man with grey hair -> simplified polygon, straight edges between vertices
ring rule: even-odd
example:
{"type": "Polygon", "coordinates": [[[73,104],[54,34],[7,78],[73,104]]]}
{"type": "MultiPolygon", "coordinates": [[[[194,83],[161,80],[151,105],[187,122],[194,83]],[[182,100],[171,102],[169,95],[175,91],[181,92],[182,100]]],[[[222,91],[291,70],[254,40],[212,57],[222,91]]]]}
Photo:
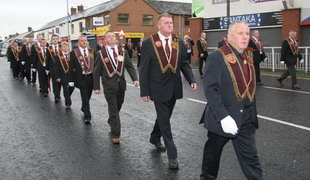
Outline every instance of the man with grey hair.
{"type": "Polygon", "coordinates": [[[266,56],[263,49],[263,44],[260,38],[260,33],[258,30],[254,30],[250,39],[248,47],[253,49],[252,51],[254,64],[256,75],[256,81],[257,85],[263,85],[261,81],[260,74],[260,63],[265,60],[266,56]]]}
{"type": "Polygon", "coordinates": [[[289,32],[289,37],[285,40],[283,40],[281,48],[281,64],[286,64],[287,69],[281,76],[281,77],[277,79],[280,85],[280,87],[283,87],[282,81],[288,77],[290,74],[292,81],[292,89],[296,90],[301,89],[299,85],[297,84],[296,71],[295,66],[297,63],[298,62],[303,63],[304,61],[302,58],[301,53],[300,55],[299,47],[298,43],[296,39],[297,34],[296,31],[292,30],[290,31],[289,32]]]}
{"type": "Polygon", "coordinates": [[[253,61],[250,54],[245,51],[248,46],[249,38],[249,28],[246,23],[237,21],[230,25],[228,32],[228,43],[209,55],[206,65],[204,83],[204,90],[206,98],[208,102],[205,109],[202,117],[200,123],[204,123],[204,127],[208,129],[208,139],[205,145],[203,158],[201,179],[216,179],[218,173],[220,160],[223,148],[228,141],[231,140],[241,168],[247,179],[253,179],[257,180],[262,179],[262,170],[258,158],[255,140],[255,132],[258,127],[258,123],[255,98],[256,87],[255,72],[253,61]]]}

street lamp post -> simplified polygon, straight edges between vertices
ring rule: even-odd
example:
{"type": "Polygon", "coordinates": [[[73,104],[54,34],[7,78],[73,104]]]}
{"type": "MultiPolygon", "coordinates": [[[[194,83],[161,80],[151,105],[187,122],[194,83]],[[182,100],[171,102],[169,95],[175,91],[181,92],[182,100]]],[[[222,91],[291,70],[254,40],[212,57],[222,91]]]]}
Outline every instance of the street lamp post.
{"type": "Polygon", "coordinates": [[[228,30],[230,23],[230,0],[226,0],[227,2],[227,30],[228,30]]]}
{"type": "Polygon", "coordinates": [[[69,5],[68,0],[67,1],[67,32],[68,38],[69,48],[71,51],[72,47],[70,42],[70,38],[69,25],[69,16],[70,18],[69,9],[69,5]]]}

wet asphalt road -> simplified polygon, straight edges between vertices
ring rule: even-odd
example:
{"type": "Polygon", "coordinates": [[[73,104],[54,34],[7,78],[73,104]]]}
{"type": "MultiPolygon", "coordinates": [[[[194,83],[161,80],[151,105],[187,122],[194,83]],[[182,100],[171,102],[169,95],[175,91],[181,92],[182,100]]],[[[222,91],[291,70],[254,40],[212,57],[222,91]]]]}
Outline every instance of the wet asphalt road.
{"type": "MultiPolygon", "coordinates": [[[[193,92],[184,80],[184,98],[177,101],[171,120],[174,139],[178,150],[180,171],[172,171],[168,170],[166,153],[158,153],[148,141],[155,119],[155,111],[153,103],[145,103],[140,100],[138,88],[127,86],[125,102],[121,111],[122,132],[120,145],[113,145],[109,135],[107,104],[103,95],[93,95],[91,101],[92,125],[84,125],[80,109],[81,105],[79,90],[75,89],[72,98],[73,104],[70,112],[64,109],[64,100],[57,104],[54,103],[54,98],[51,93],[48,98],[39,97],[38,86],[34,87],[23,81],[14,80],[9,69],[9,65],[4,56],[0,61],[0,144],[0,179],[99,179],[116,180],[121,179],[176,180],[199,179],[204,144],[207,139],[207,131],[198,122],[203,111],[205,98],[202,89],[202,83],[198,76],[198,71],[194,70],[199,86],[198,91],[193,92]],[[192,101],[199,100],[203,102],[192,101]]],[[[257,133],[257,146],[261,163],[263,168],[265,179],[276,180],[310,180],[310,80],[299,80],[302,90],[298,92],[293,92],[276,89],[278,85],[274,77],[265,76],[261,78],[265,85],[257,89],[257,106],[260,117],[260,127],[257,133]],[[295,127],[268,120],[269,118],[292,123],[303,127],[295,127]]],[[[218,179],[237,180],[245,179],[239,165],[230,141],[224,148],[218,179]]],[[[286,88],[290,88],[290,78],[284,82],[286,88]]]]}

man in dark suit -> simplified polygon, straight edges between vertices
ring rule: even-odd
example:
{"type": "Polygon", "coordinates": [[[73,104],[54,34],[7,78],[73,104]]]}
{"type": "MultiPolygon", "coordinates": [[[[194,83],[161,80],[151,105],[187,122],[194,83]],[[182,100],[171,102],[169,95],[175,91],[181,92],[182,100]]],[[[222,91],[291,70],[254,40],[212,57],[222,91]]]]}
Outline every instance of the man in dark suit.
{"type": "Polygon", "coordinates": [[[280,84],[281,87],[283,87],[282,81],[288,77],[290,74],[292,81],[292,89],[296,90],[301,89],[299,85],[297,84],[296,71],[295,66],[297,63],[298,62],[303,63],[304,61],[302,58],[301,53],[300,55],[299,47],[298,43],[296,39],[296,35],[297,35],[296,31],[292,30],[289,33],[289,37],[285,40],[283,40],[281,48],[281,64],[286,64],[287,70],[282,74],[280,78],[277,79],[280,84]]]}
{"type": "Polygon", "coordinates": [[[33,43],[31,47],[31,56],[30,54],[31,62],[31,72],[32,84],[35,85],[36,83],[37,76],[37,72],[34,66],[34,60],[36,52],[36,47],[40,47],[41,39],[42,41],[43,37],[42,34],[39,34],[35,37],[37,38],[37,42],[33,43]]]}
{"type": "Polygon", "coordinates": [[[61,84],[63,88],[63,92],[65,100],[65,105],[67,110],[69,110],[72,103],[71,100],[71,94],[72,94],[74,90],[74,86],[69,86],[68,82],[70,82],[69,72],[70,58],[70,54],[68,50],[68,42],[64,41],[61,42],[61,47],[58,54],[54,56],[55,64],[55,73],[56,81],[61,84]]]}
{"type": "Polygon", "coordinates": [[[69,68],[70,80],[73,80],[72,81],[68,83],[70,87],[74,86],[80,89],[80,91],[82,102],[82,106],[81,110],[84,114],[84,123],[89,124],[91,120],[90,104],[89,103],[92,94],[93,88],[93,80],[94,58],[94,53],[93,49],[88,47],[89,43],[87,38],[85,35],[81,35],[78,40],[78,47],[70,52],[70,63],[69,68]]]}
{"type": "Polygon", "coordinates": [[[129,38],[126,43],[125,45],[125,49],[126,49],[128,53],[130,58],[132,58],[133,53],[134,49],[133,43],[132,42],[130,38],[129,38]]]}
{"type": "Polygon", "coordinates": [[[186,48],[187,60],[189,63],[190,65],[191,63],[191,57],[194,56],[193,45],[194,47],[194,41],[192,40],[191,39],[189,35],[185,35],[183,40],[185,48],[186,48]]]}
{"type": "Polygon", "coordinates": [[[100,94],[100,76],[102,80],[102,84],[104,91],[105,98],[108,104],[108,108],[109,116],[108,122],[111,128],[112,141],[115,145],[120,143],[121,126],[119,112],[121,109],[124,99],[126,87],[126,83],[124,73],[124,69],[126,68],[135,86],[139,85],[137,78],[136,72],[129,56],[127,52],[119,45],[117,45],[116,36],[114,32],[108,31],[105,35],[107,45],[97,52],[95,63],[94,73],[94,90],[96,94],[100,94]]]}
{"type": "Polygon", "coordinates": [[[15,79],[19,79],[20,75],[20,53],[21,49],[18,45],[17,41],[14,41],[8,49],[7,53],[8,61],[10,61],[13,74],[13,76],[15,79]]]}
{"type": "Polygon", "coordinates": [[[204,123],[204,127],[208,129],[208,139],[204,148],[201,179],[203,180],[216,179],[217,177],[221,155],[223,148],[228,141],[232,140],[233,146],[239,162],[244,173],[247,179],[262,180],[262,172],[257,153],[255,138],[255,132],[258,125],[255,97],[256,88],[255,71],[253,61],[250,54],[246,54],[245,49],[247,48],[249,40],[249,28],[247,24],[243,22],[237,21],[230,25],[228,32],[228,44],[218,49],[208,57],[205,70],[204,89],[205,95],[208,103],[201,119],[200,123],[204,123]]]}
{"type": "Polygon", "coordinates": [[[28,83],[32,82],[31,81],[31,52],[32,40],[33,42],[32,38],[29,38],[26,42],[22,47],[21,53],[21,57],[24,68],[22,78],[26,77],[28,83]]]}
{"type": "Polygon", "coordinates": [[[142,45],[144,38],[140,38],[140,41],[137,45],[137,58],[138,56],[137,68],[139,68],[141,60],[141,53],[142,45]]]}
{"type": "Polygon", "coordinates": [[[260,63],[265,60],[266,56],[263,49],[263,44],[260,38],[260,33],[258,30],[254,30],[250,39],[248,47],[252,49],[253,55],[254,64],[256,75],[256,83],[259,85],[263,85],[262,81],[261,83],[260,72],[260,63]]]}
{"type": "Polygon", "coordinates": [[[38,72],[39,82],[40,91],[43,97],[47,97],[48,93],[49,82],[48,81],[49,71],[47,65],[47,56],[49,52],[46,45],[47,45],[47,43],[45,39],[41,39],[40,43],[40,47],[37,43],[35,46],[35,52],[33,66],[38,72]]]}
{"type": "Polygon", "coordinates": [[[54,58],[56,56],[58,56],[59,52],[59,45],[58,43],[59,39],[58,35],[54,34],[53,34],[51,38],[51,45],[48,47],[49,53],[47,56],[47,66],[50,73],[50,75],[52,79],[53,92],[55,101],[57,104],[60,99],[61,84],[55,80],[57,79],[55,72],[56,70],[56,62],[54,58]]]}
{"type": "Polygon", "coordinates": [[[155,124],[149,141],[159,149],[163,149],[160,140],[161,136],[163,137],[169,160],[169,169],[178,169],[177,150],[173,140],[171,129],[170,120],[176,100],[182,98],[182,82],[180,72],[181,71],[191,86],[192,90],[196,90],[197,86],[190,65],[186,58],[186,51],[182,39],[179,41],[176,35],[172,34],[173,28],[173,24],[172,17],[168,14],[161,14],[158,19],[158,26],[159,32],[154,34],[143,42],[141,64],[139,70],[140,76],[140,95],[146,103],[150,100],[154,101],[157,116],[155,124]]]}
{"type": "Polygon", "coordinates": [[[206,38],[206,34],[207,33],[203,32],[202,31],[200,39],[197,41],[197,45],[199,61],[199,68],[200,78],[203,78],[203,71],[202,73],[203,64],[206,60],[208,56],[207,48],[208,46],[206,38]]]}

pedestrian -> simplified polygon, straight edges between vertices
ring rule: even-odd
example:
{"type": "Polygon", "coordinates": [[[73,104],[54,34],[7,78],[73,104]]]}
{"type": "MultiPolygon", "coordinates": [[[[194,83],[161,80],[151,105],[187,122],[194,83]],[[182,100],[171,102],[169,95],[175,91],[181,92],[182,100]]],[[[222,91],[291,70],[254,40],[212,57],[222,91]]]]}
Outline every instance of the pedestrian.
{"type": "Polygon", "coordinates": [[[248,46],[249,38],[249,26],[244,22],[240,21],[236,21],[229,26],[228,35],[228,43],[211,54],[208,58],[205,70],[204,91],[208,104],[207,104],[202,117],[200,123],[204,123],[204,127],[208,129],[208,139],[205,144],[203,156],[201,180],[217,178],[222,151],[227,142],[231,140],[241,168],[247,179],[252,180],[262,180],[262,169],[258,158],[255,140],[255,132],[258,127],[258,123],[255,98],[256,86],[254,65],[250,55],[245,51],[248,46]]]}
{"type": "Polygon", "coordinates": [[[134,49],[134,48],[131,38],[129,38],[126,43],[125,45],[125,49],[126,49],[128,53],[130,58],[132,58],[133,53],[134,49]]]}
{"type": "Polygon", "coordinates": [[[69,46],[68,42],[64,41],[61,42],[61,47],[59,48],[59,52],[56,56],[56,53],[54,57],[55,63],[55,77],[57,82],[60,83],[63,88],[63,93],[65,100],[65,105],[67,110],[69,110],[72,104],[71,98],[71,94],[72,94],[74,90],[74,86],[70,86],[68,83],[73,81],[71,79],[70,81],[69,71],[70,59],[69,46]]]}
{"type": "Polygon", "coordinates": [[[252,49],[254,65],[256,74],[256,81],[257,85],[263,85],[262,81],[261,83],[260,72],[260,63],[264,61],[266,57],[263,47],[263,44],[261,39],[260,38],[260,33],[258,30],[254,30],[250,39],[248,47],[252,49]]]}
{"type": "Polygon", "coordinates": [[[61,98],[60,95],[61,88],[61,84],[55,80],[57,79],[55,72],[56,70],[56,63],[55,56],[58,56],[59,54],[59,39],[58,35],[54,34],[53,34],[51,38],[51,45],[48,47],[49,53],[47,56],[47,67],[50,73],[50,76],[52,80],[53,91],[55,103],[58,103],[61,98]]]}
{"type": "Polygon", "coordinates": [[[10,61],[13,74],[13,78],[18,79],[19,79],[20,75],[20,52],[21,50],[16,40],[14,40],[11,45],[8,49],[7,55],[8,57],[8,61],[10,61]]]}
{"type": "Polygon", "coordinates": [[[224,37],[223,35],[223,39],[218,43],[218,48],[220,48],[225,45],[227,44],[227,35],[225,35],[224,37]]]}
{"type": "MultiPolygon", "coordinates": [[[[31,71],[32,85],[34,86],[36,85],[37,73],[36,68],[34,66],[35,57],[36,53],[36,48],[40,48],[42,39],[43,39],[43,35],[41,34],[39,34],[36,36],[37,40],[36,42],[32,44],[31,49],[31,56],[30,54],[31,62],[31,71]]],[[[41,87],[39,87],[40,89],[41,91],[41,87]]]]}
{"type": "Polygon", "coordinates": [[[47,48],[47,42],[45,39],[41,39],[40,43],[40,47],[37,43],[35,46],[35,50],[34,61],[33,67],[38,71],[39,82],[40,92],[43,97],[47,97],[48,93],[49,83],[49,71],[47,65],[47,55],[49,52],[47,48]]]}
{"type": "Polygon", "coordinates": [[[194,44],[194,43],[193,39],[192,41],[189,35],[185,35],[183,40],[184,42],[184,44],[186,48],[187,59],[189,63],[190,65],[191,63],[191,57],[194,56],[193,48],[194,44]]]}
{"type": "Polygon", "coordinates": [[[141,53],[142,43],[144,40],[144,38],[140,38],[140,40],[138,44],[137,45],[137,58],[138,56],[137,68],[139,68],[141,59],[141,53]]]}
{"type": "Polygon", "coordinates": [[[190,66],[186,58],[186,49],[184,46],[183,41],[178,39],[176,35],[172,34],[173,30],[173,23],[172,16],[168,14],[161,14],[158,19],[158,27],[159,31],[143,42],[142,49],[142,56],[139,70],[140,84],[140,95],[145,102],[154,101],[157,116],[153,130],[150,139],[150,143],[154,144],[158,150],[164,150],[160,140],[162,135],[166,147],[169,161],[169,169],[178,169],[177,150],[173,138],[171,130],[170,119],[177,99],[182,98],[182,82],[180,72],[181,71],[193,90],[197,90],[197,85],[190,66]]]}
{"type": "Polygon", "coordinates": [[[204,77],[202,69],[203,67],[203,63],[207,61],[206,60],[208,56],[207,48],[208,46],[206,38],[206,34],[205,32],[201,32],[201,34],[200,38],[197,42],[198,55],[199,59],[199,70],[200,78],[203,78],[204,77]]]}
{"type": "Polygon", "coordinates": [[[97,52],[93,76],[94,78],[94,90],[96,94],[101,94],[100,85],[100,76],[102,81],[103,91],[106,100],[108,104],[108,111],[109,115],[108,124],[110,125],[111,129],[112,142],[115,144],[120,144],[121,126],[120,117],[119,113],[123,104],[125,95],[126,86],[126,82],[124,74],[125,67],[130,76],[135,86],[139,86],[139,84],[134,66],[133,65],[127,51],[116,43],[116,34],[112,31],[108,31],[105,35],[107,45],[103,46],[101,50],[97,52]]]}
{"type": "Polygon", "coordinates": [[[73,86],[77,87],[80,91],[80,93],[82,101],[82,105],[81,110],[84,114],[84,120],[85,124],[89,124],[91,120],[90,104],[89,103],[90,99],[92,95],[93,87],[93,80],[94,58],[94,53],[93,49],[88,47],[89,43],[87,38],[85,35],[81,35],[78,39],[78,47],[72,50],[70,54],[70,62],[69,69],[70,79],[69,86],[73,87],[73,86]]]}
{"type": "Polygon", "coordinates": [[[283,87],[283,85],[282,81],[288,77],[290,74],[292,81],[292,89],[297,90],[302,88],[297,84],[296,72],[295,65],[298,63],[296,62],[304,63],[304,60],[303,60],[299,50],[299,45],[297,39],[296,41],[297,32],[294,30],[290,30],[289,33],[289,37],[285,40],[282,41],[281,52],[281,63],[284,64],[285,62],[287,69],[283,74],[282,74],[280,78],[277,79],[280,85],[280,87],[283,87]]]}

